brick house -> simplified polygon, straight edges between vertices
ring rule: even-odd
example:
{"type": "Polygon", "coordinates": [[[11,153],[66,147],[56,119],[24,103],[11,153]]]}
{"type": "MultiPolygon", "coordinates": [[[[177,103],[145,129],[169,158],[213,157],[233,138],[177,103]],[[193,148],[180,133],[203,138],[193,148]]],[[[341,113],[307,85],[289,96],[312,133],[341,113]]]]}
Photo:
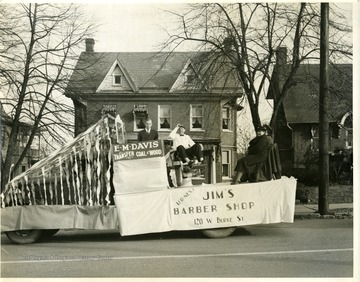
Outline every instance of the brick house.
{"type": "MultiPolygon", "coordinates": [[[[5,112],[0,104],[1,110],[1,120],[0,124],[1,132],[1,166],[5,160],[8,146],[10,132],[13,125],[13,119],[5,113],[5,112]]],[[[39,160],[40,156],[40,151],[39,149],[40,143],[38,134],[34,139],[34,141],[30,148],[30,149],[19,167],[16,171],[12,171],[11,177],[18,175],[23,172],[29,168],[39,160]]],[[[20,122],[19,132],[17,141],[17,145],[13,156],[12,163],[14,163],[20,156],[26,144],[32,128],[31,124],[20,122]]]]}
{"type": "MultiPolygon", "coordinates": [[[[277,129],[274,138],[279,147],[280,154],[282,165],[284,169],[291,169],[304,168],[304,154],[310,148],[315,150],[318,149],[319,111],[319,86],[320,64],[301,64],[293,80],[292,86],[282,104],[277,120],[277,129]]],[[[330,79],[329,98],[329,120],[330,150],[333,152],[337,150],[348,149],[352,148],[352,64],[337,64],[329,66],[330,79]]],[[[290,70],[290,65],[286,63],[286,48],[280,47],[277,51],[277,58],[271,81],[267,95],[267,99],[272,99],[275,105],[278,101],[279,90],[284,82],[283,77],[287,77],[290,70]]]]}
{"type": "Polygon", "coordinates": [[[146,118],[151,118],[153,122],[153,128],[159,132],[159,138],[167,142],[169,133],[179,123],[185,125],[187,134],[191,136],[194,141],[203,144],[209,166],[208,174],[213,176],[207,181],[216,182],[221,182],[223,178],[231,177],[236,159],[237,98],[241,97],[242,90],[234,73],[228,70],[225,65],[218,64],[220,71],[215,74],[207,75],[210,65],[210,58],[208,53],[188,52],[94,52],[94,39],[86,39],[86,51],[81,53],[75,69],[69,82],[65,95],[73,100],[75,111],[75,135],[77,135],[101,118],[104,112],[114,115],[119,114],[125,125],[127,140],[131,142],[136,140],[138,132],[144,128],[144,122],[146,118]],[[225,71],[229,74],[224,75],[225,71]]]}

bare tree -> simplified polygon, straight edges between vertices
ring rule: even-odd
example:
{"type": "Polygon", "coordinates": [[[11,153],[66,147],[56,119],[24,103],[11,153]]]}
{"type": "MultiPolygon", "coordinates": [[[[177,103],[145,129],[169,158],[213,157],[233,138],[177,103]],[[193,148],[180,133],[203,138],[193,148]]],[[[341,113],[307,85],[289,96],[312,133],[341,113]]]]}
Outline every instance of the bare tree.
{"type": "MultiPolygon", "coordinates": [[[[175,33],[171,33],[169,39],[165,44],[164,48],[176,49],[179,45],[187,43],[197,43],[197,48],[212,54],[208,59],[215,60],[222,64],[227,63],[235,72],[244,89],[245,96],[250,108],[254,128],[261,124],[259,109],[259,102],[270,80],[270,74],[273,70],[276,51],[279,46],[286,46],[290,52],[287,60],[289,67],[286,78],[282,76],[278,91],[280,95],[274,109],[270,125],[276,130],[276,118],[282,102],[289,90],[293,85],[293,79],[300,64],[306,60],[319,60],[319,40],[320,12],[317,4],[303,3],[248,3],[226,4],[211,3],[190,5],[189,10],[182,14],[172,12],[179,21],[179,28],[175,33]]],[[[333,6],[333,20],[331,24],[332,28],[331,55],[333,59],[339,59],[339,55],[352,57],[351,45],[343,39],[352,31],[338,7],[333,6]]]]}
{"type": "Polygon", "coordinates": [[[36,135],[39,131],[48,134],[44,140],[50,140],[49,143],[54,142],[62,143],[64,134],[72,131],[72,124],[66,115],[72,115],[73,110],[61,94],[66,85],[79,53],[78,46],[86,37],[90,36],[93,28],[90,20],[82,12],[79,5],[70,5],[38,4],[28,3],[29,4],[1,5],[0,10],[4,12],[1,18],[0,37],[2,41],[0,52],[0,85],[1,93],[4,98],[3,106],[14,121],[9,137],[9,144],[2,167],[1,182],[2,189],[8,179],[19,132],[19,126],[21,122],[26,122],[32,125],[32,129],[26,144],[19,157],[14,164],[14,170],[18,167],[26,155],[36,135]]]}

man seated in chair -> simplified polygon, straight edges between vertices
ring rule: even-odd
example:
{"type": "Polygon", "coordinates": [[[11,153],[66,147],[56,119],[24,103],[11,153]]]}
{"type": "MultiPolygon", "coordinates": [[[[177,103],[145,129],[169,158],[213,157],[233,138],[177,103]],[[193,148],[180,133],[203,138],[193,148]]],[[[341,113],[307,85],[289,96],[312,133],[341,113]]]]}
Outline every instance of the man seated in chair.
{"type": "Polygon", "coordinates": [[[249,177],[252,174],[256,173],[265,161],[268,155],[269,148],[274,144],[271,137],[266,135],[266,128],[263,126],[261,126],[256,129],[256,137],[249,142],[249,146],[248,148],[247,155],[240,159],[239,159],[235,168],[235,175],[231,183],[231,184],[235,184],[240,183],[243,176],[249,177]]]}
{"type": "Polygon", "coordinates": [[[186,164],[190,167],[204,161],[201,145],[194,142],[189,135],[185,134],[185,128],[182,124],[177,124],[176,126],[168,136],[173,140],[173,150],[177,151],[178,156],[182,162],[186,164]]]}

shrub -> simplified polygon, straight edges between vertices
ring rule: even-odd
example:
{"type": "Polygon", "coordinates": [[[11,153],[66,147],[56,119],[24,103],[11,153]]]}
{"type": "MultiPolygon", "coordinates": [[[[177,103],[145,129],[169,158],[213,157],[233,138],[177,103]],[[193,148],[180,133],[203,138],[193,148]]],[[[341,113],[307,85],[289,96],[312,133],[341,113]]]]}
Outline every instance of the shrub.
{"type": "MultiPolygon", "coordinates": [[[[331,183],[344,184],[352,184],[353,174],[353,157],[351,149],[337,149],[329,155],[329,175],[331,183]]],[[[304,155],[305,162],[305,166],[304,173],[299,180],[308,185],[319,185],[319,150],[309,147],[304,155]]]]}
{"type": "Polygon", "coordinates": [[[330,180],[335,183],[342,184],[352,184],[353,176],[353,154],[352,149],[337,149],[331,154],[330,155],[329,159],[330,165],[330,180]]]}
{"type": "Polygon", "coordinates": [[[305,184],[310,185],[318,185],[319,181],[319,151],[318,149],[314,149],[309,146],[304,155],[305,165],[305,172],[302,180],[305,184]]]}

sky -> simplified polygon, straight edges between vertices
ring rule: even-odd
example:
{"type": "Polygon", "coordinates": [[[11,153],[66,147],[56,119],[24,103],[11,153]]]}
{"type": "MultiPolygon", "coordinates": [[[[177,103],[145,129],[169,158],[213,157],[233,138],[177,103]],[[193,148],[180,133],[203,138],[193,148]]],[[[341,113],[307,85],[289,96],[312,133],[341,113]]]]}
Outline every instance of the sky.
{"type": "Polygon", "coordinates": [[[163,43],[168,39],[168,35],[165,29],[169,29],[173,26],[170,15],[164,10],[178,10],[182,8],[183,4],[146,4],[142,3],[132,4],[113,4],[109,3],[101,4],[96,4],[86,5],[84,8],[92,14],[96,23],[99,24],[98,31],[95,36],[95,51],[104,52],[120,52],[133,51],[137,52],[146,51],[159,51],[159,44],[163,43]]]}
{"type": "MultiPolygon", "coordinates": [[[[89,16],[93,16],[94,21],[99,27],[94,37],[95,41],[95,51],[102,52],[117,52],[136,51],[140,52],[153,51],[159,51],[159,44],[164,43],[169,37],[166,31],[175,29],[175,19],[164,11],[169,10],[176,12],[180,12],[186,5],[185,3],[196,2],[214,2],[216,1],[192,0],[183,1],[175,0],[150,1],[140,0],[127,1],[123,0],[112,1],[106,0],[102,1],[96,0],[79,0],[74,1],[83,5],[89,16]]],[[[360,0],[338,0],[329,2],[348,3],[359,3],[360,0]]],[[[55,1],[50,0],[44,1],[38,0],[37,2],[56,2],[67,3],[74,2],[69,0],[55,1]]],[[[18,3],[21,1],[5,1],[4,2],[18,3]]],[[[23,2],[35,2],[26,0],[23,2]]],[[[228,2],[236,2],[233,0],[227,1],[228,2]]],[[[178,49],[182,51],[187,49],[178,49]]],[[[292,2],[300,2],[298,1],[289,1],[292,2]]],[[[224,0],[219,0],[218,3],[224,0]]]]}
{"type": "MultiPolygon", "coordinates": [[[[159,51],[159,44],[164,43],[169,37],[166,30],[173,30],[176,26],[174,22],[175,18],[165,11],[170,10],[176,12],[180,12],[186,5],[178,1],[160,1],[156,2],[150,1],[133,1],[131,4],[126,1],[118,1],[114,2],[110,1],[100,2],[91,0],[91,4],[84,4],[85,9],[94,17],[94,21],[99,25],[98,32],[94,35],[95,43],[95,51],[103,52],[150,51],[159,51]]],[[[352,2],[350,1],[336,1],[339,2],[352,2]]]]}

